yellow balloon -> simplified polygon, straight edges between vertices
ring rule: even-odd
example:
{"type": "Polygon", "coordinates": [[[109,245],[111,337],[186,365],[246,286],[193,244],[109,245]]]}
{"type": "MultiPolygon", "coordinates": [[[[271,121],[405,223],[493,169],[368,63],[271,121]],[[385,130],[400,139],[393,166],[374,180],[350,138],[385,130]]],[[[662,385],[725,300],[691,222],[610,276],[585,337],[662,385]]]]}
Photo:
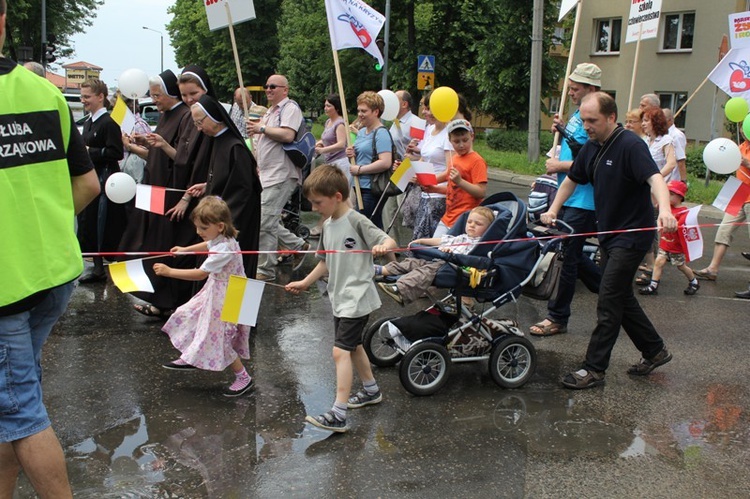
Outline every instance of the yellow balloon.
{"type": "Polygon", "coordinates": [[[439,121],[444,122],[448,122],[452,120],[458,111],[459,103],[458,95],[452,88],[443,86],[436,89],[431,94],[429,102],[429,108],[432,115],[439,121]]]}

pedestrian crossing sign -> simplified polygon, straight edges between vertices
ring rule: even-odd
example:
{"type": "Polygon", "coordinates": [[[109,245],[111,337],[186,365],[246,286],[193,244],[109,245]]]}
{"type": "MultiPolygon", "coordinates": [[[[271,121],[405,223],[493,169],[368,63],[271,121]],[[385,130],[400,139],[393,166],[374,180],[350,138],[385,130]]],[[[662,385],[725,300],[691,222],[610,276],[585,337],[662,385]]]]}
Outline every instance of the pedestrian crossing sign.
{"type": "Polygon", "coordinates": [[[423,73],[434,73],[435,69],[435,56],[431,55],[418,55],[418,72],[423,73]]]}

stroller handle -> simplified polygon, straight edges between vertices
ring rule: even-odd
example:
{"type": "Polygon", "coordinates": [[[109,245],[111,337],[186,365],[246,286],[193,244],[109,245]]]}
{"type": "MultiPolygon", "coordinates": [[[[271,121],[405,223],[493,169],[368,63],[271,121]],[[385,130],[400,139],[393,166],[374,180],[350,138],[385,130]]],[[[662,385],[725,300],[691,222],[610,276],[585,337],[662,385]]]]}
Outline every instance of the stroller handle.
{"type": "Polygon", "coordinates": [[[555,219],[552,224],[559,228],[561,225],[564,230],[563,233],[570,235],[574,234],[574,230],[569,224],[564,221],[560,219],[555,219]]]}

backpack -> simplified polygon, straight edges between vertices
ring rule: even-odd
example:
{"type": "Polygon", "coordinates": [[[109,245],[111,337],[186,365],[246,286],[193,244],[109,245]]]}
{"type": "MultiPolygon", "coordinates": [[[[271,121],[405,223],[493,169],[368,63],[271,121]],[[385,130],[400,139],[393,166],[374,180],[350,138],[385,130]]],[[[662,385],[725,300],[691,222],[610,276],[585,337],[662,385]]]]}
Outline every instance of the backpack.
{"type": "Polygon", "coordinates": [[[376,137],[377,133],[380,129],[384,129],[389,136],[392,146],[392,162],[390,167],[386,170],[375,174],[371,174],[370,188],[371,192],[375,197],[379,197],[383,196],[387,197],[396,196],[402,192],[395,184],[390,181],[392,173],[392,166],[397,159],[400,159],[397,154],[395,143],[388,129],[382,126],[374,131],[372,135],[372,161],[374,162],[378,156],[376,145],[376,137]]]}
{"type": "MultiPolygon", "coordinates": [[[[294,141],[287,143],[282,143],[282,147],[295,166],[298,168],[304,168],[310,165],[314,156],[315,150],[315,139],[312,133],[308,130],[306,122],[303,116],[302,121],[297,131],[294,141]]],[[[291,102],[298,107],[300,107],[295,101],[290,99],[279,111],[279,121],[278,126],[281,127],[281,116],[286,105],[291,102]]]]}

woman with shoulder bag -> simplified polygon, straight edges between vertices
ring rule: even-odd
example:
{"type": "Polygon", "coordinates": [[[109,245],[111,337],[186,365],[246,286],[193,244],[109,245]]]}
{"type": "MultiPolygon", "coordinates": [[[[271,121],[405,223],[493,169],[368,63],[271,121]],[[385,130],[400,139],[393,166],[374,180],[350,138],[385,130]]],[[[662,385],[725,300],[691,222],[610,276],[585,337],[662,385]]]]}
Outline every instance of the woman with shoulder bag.
{"type": "Polygon", "coordinates": [[[364,207],[359,211],[369,218],[379,228],[383,229],[382,214],[383,203],[378,206],[379,197],[374,194],[371,190],[372,177],[376,174],[387,170],[393,166],[393,142],[389,132],[382,125],[380,118],[385,106],[382,97],[373,91],[365,91],[357,97],[357,109],[358,119],[362,126],[359,130],[353,146],[346,149],[347,158],[355,157],[355,164],[350,166],[351,175],[359,179],[364,207]],[[374,150],[377,156],[372,155],[374,150]]]}

